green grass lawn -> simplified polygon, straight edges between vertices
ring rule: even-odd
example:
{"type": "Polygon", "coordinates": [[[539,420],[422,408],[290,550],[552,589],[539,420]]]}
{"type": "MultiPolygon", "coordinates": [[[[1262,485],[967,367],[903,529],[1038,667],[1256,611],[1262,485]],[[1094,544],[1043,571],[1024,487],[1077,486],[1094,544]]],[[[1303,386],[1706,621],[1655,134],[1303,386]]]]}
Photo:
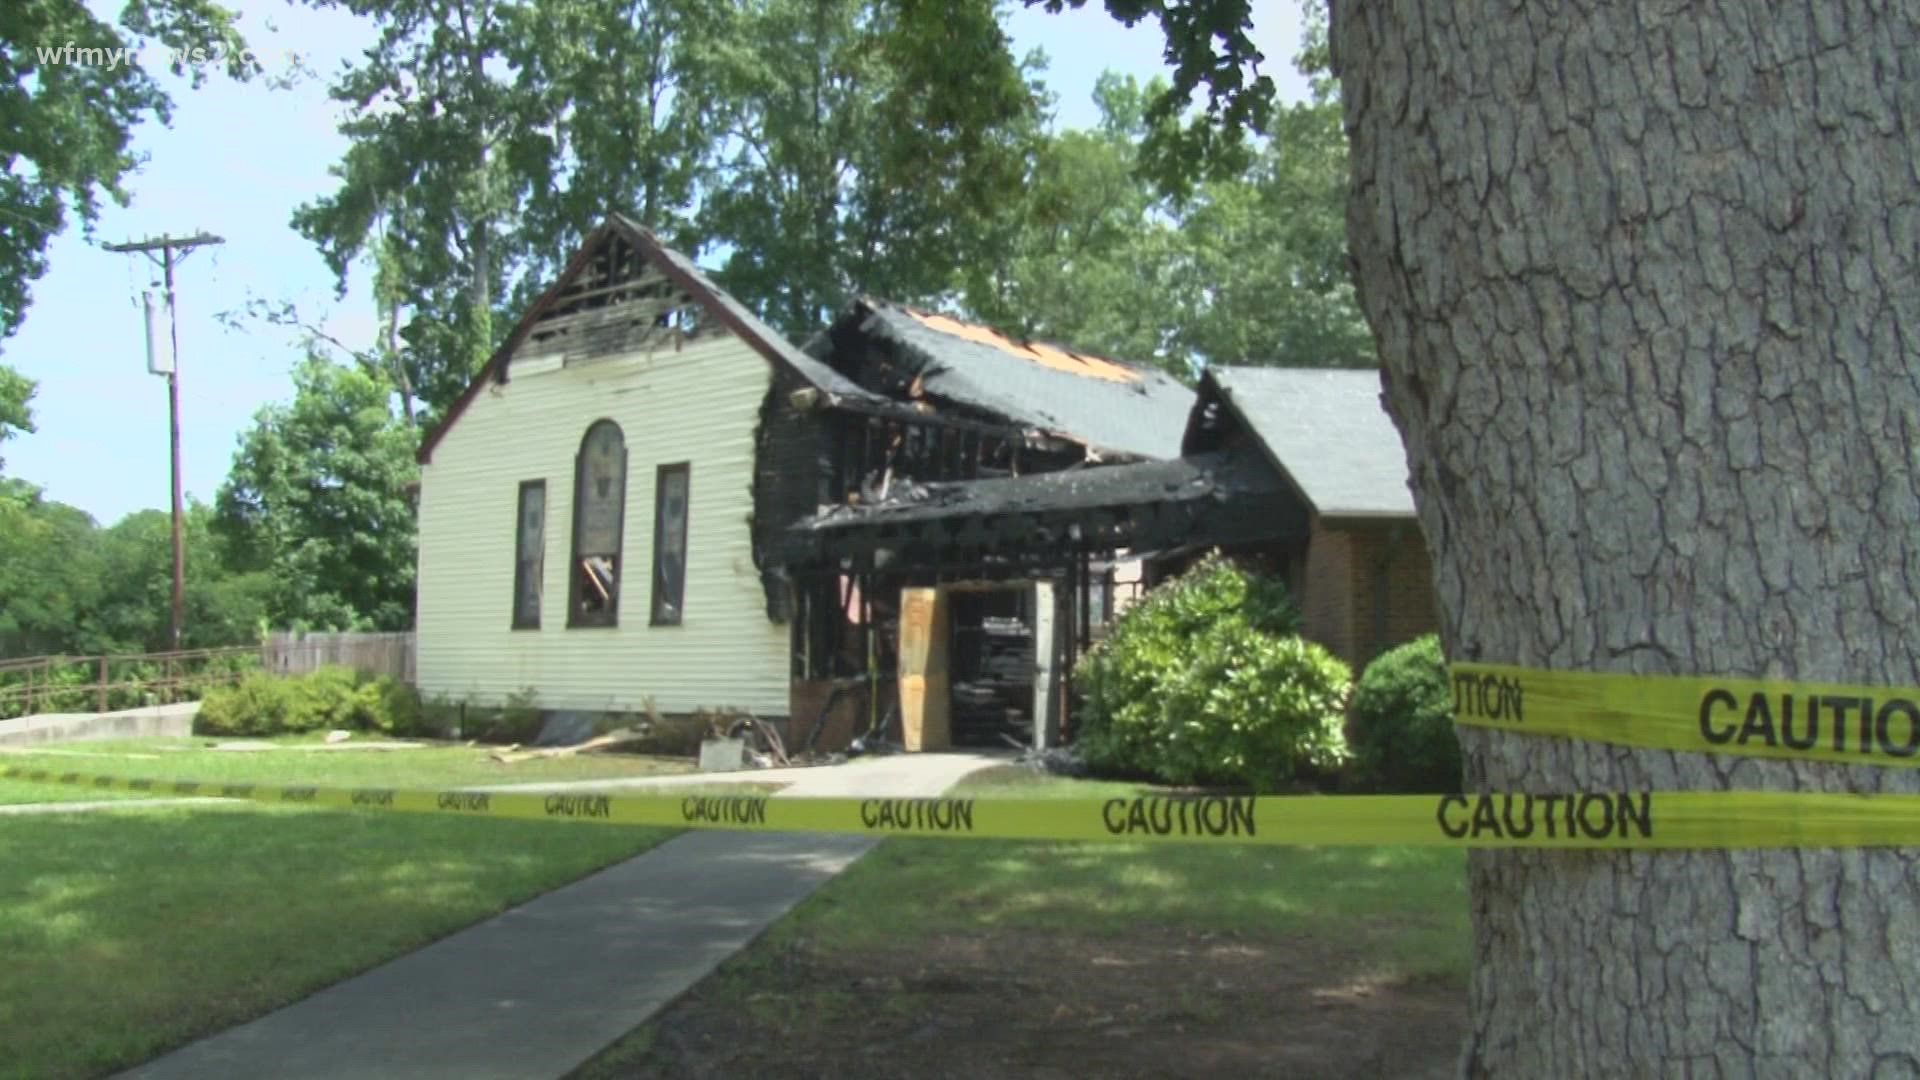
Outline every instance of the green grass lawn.
{"type": "MultiPolygon", "coordinates": [[[[277,750],[221,751],[211,745],[228,740],[195,737],[144,739],[62,744],[59,753],[0,753],[0,767],[19,766],[69,772],[195,780],[218,783],[250,782],[331,786],[434,787],[620,778],[691,772],[691,759],[600,753],[502,764],[487,757],[492,748],[458,745],[399,750],[321,750],[314,738],[274,740],[277,750]]],[[[0,804],[102,799],[114,796],[85,787],[0,781],[0,804]]]]}
{"type": "MultiPolygon", "coordinates": [[[[1124,934],[1141,925],[1337,938],[1370,962],[1398,977],[1463,975],[1468,969],[1464,854],[1445,848],[1300,847],[896,839],[888,841],[818,893],[768,937],[775,942],[787,934],[865,945],[901,932],[890,912],[911,909],[939,910],[946,929],[987,931],[1002,927],[1071,931],[1086,935],[1124,934]]],[[[958,791],[980,797],[1112,797],[1150,789],[1138,785],[1061,779],[1012,766],[989,770],[959,784],[958,791]]]]}
{"type": "MultiPolygon", "coordinates": [[[[216,805],[206,808],[130,809],[78,814],[0,818],[0,1029],[0,1076],[52,1078],[99,1076],[255,1016],[652,846],[670,832],[420,815],[369,815],[216,805]]],[[[368,779],[375,764],[355,758],[329,779],[368,779]]],[[[232,774],[260,777],[258,755],[241,757],[232,774]]],[[[405,775],[436,783],[447,778],[414,765],[405,775]]]]}
{"type": "MultiPolygon", "coordinates": [[[[837,1016],[819,987],[788,986],[795,956],[881,958],[903,970],[938,966],[955,941],[985,942],[989,948],[1050,939],[1094,950],[1187,935],[1224,934],[1283,950],[1299,941],[1335,958],[1344,974],[1379,981],[1465,980],[1470,949],[1463,852],[1436,848],[1339,848],[891,839],[815,894],[744,954],[730,961],[681,1008],[683,1018],[740,1008],[774,1014],[787,1007],[827,1025],[837,1016]],[[915,945],[925,935],[938,935],[939,944],[915,945]]],[[[981,798],[1114,797],[1149,790],[1140,785],[1060,779],[1011,766],[988,770],[959,785],[959,791],[981,798]]],[[[637,1064],[649,1059],[658,1032],[645,1026],[588,1064],[582,1078],[656,1074],[637,1064]]],[[[845,1038],[858,1042],[867,1004],[848,994],[845,1038]]],[[[778,1039],[786,1028],[771,1022],[763,1028],[727,1032],[719,1038],[778,1039]]]]}

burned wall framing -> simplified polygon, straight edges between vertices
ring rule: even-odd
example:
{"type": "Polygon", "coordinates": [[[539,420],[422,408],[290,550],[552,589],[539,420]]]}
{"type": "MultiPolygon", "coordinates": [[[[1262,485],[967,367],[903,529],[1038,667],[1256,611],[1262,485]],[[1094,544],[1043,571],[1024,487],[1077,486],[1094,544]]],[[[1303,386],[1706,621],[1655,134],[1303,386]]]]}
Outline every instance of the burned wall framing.
{"type": "Polygon", "coordinates": [[[660,268],[646,254],[616,231],[610,234],[570,281],[566,282],[543,309],[533,315],[517,359],[556,356],[568,365],[666,346],[677,347],[721,328],[699,299],[660,268]]]}

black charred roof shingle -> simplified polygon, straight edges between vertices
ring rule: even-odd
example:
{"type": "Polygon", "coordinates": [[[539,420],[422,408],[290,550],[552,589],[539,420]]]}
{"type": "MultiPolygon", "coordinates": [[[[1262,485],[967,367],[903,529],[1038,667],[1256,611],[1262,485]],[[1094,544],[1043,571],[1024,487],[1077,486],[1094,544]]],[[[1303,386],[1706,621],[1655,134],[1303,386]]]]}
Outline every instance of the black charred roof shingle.
{"type": "Polygon", "coordinates": [[[914,364],[926,396],[1003,417],[1012,422],[1069,438],[1094,448],[1142,458],[1177,458],[1195,393],[1161,370],[1104,360],[1098,363],[1127,371],[1132,379],[1108,378],[1054,368],[988,344],[930,327],[905,307],[870,298],[859,301],[841,320],[857,320],[857,332],[888,342],[914,364]]]}

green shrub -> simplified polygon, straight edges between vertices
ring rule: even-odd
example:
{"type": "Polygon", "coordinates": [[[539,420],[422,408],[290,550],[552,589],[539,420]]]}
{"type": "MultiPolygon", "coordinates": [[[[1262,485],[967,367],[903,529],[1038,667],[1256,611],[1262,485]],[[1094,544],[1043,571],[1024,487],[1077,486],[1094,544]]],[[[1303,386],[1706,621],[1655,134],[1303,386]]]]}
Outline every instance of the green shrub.
{"type": "Polygon", "coordinates": [[[419,734],[436,738],[465,737],[462,719],[464,704],[454,701],[444,693],[437,693],[418,702],[419,718],[419,734]]]}
{"type": "Polygon", "coordinates": [[[140,707],[149,704],[147,696],[152,695],[156,701],[166,692],[162,689],[148,689],[138,684],[162,681],[166,675],[166,669],[162,664],[149,661],[137,662],[122,662],[109,666],[110,681],[106,701],[109,711],[140,707]]]}
{"type": "Polygon", "coordinates": [[[422,733],[425,727],[419,697],[411,687],[385,676],[368,679],[347,668],[329,666],[295,678],[257,673],[246,676],[236,685],[210,689],[203,700],[194,727],[202,734],[261,736],[339,729],[405,736],[422,733]]]}
{"type": "Polygon", "coordinates": [[[1322,647],[1294,636],[1298,617],[1279,581],[1245,572],[1224,559],[1212,557],[1150,593],[1129,611],[1077,669],[1076,679],[1084,697],[1076,746],[1091,768],[1112,775],[1146,776],[1174,784],[1243,784],[1265,791],[1341,765],[1347,755],[1340,717],[1352,681],[1348,667],[1322,647]]]}
{"type": "Polygon", "coordinates": [[[1462,771],[1461,751],[1454,730],[1447,670],[1436,635],[1428,635],[1379,655],[1366,669],[1356,689],[1350,709],[1349,732],[1355,755],[1355,771],[1359,781],[1382,790],[1421,793],[1450,793],[1460,791],[1462,771]]]}
{"type": "Polygon", "coordinates": [[[196,732],[209,735],[246,736],[272,734],[287,730],[288,718],[294,707],[293,680],[256,672],[246,676],[237,684],[212,688],[204,696],[194,722],[196,732]]]}
{"type": "MultiPolygon", "coordinates": [[[[7,719],[30,713],[85,712],[94,710],[99,699],[93,685],[97,679],[97,665],[87,660],[70,661],[56,660],[47,668],[35,667],[30,674],[34,694],[30,701],[26,693],[29,672],[16,671],[0,676],[0,687],[10,692],[5,698],[0,698],[0,719],[7,719]]],[[[120,673],[117,669],[112,672],[117,682],[120,673]]],[[[118,688],[110,688],[110,700],[118,688]]]]}
{"type": "Polygon", "coordinates": [[[337,666],[325,666],[292,681],[293,706],[287,718],[284,730],[289,733],[341,729],[362,729],[366,718],[360,710],[359,677],[353,669],[337,666]]]}
{"type": "Polygon", "coordinates": [[[414,688],[389,676],[380,676],[362,684],[358,690],[358,707],[362,723],[366,729],[397,737],[407,737],[434,734],[427,727],[420,696],[414,688]]]}
{"type": "Polygon", "coordinates": [[[538,737],[544,718],[537,704],[537,692],[530,687],[508,696],[501,706],[495,707],[470,705],[467,709],[465,736],[479,741],[519,744],[532,742],[538,737]]]}

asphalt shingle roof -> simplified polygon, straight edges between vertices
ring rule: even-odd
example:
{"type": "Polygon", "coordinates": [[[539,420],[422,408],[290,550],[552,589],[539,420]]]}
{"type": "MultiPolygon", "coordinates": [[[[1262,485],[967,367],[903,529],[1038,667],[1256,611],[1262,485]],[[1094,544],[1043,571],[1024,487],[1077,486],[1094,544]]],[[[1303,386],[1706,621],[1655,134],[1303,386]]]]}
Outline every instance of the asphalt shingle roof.
{"type": "Polygon", "coordinates": [[[1410,516],[1415,512],[1402,439],[1380,401],[1380,373],[1370,370],[1233,367],[1208,370],[1234,411],[1248,425],[1319,514],[1331,516],[1410,516]]]}
{"type": "Polygon", "coordinates": [[[1192,390],[1164,372],[1042,346],[1031,346],[1028,357],[988,342],[992,332],[871,298],[860,302],[867,314],[859,330],[892,341],[921,362],[922,388],[930,396],[1003,416],[1016,423],[1062,435],[1096,448],[1154,459],[1177,458],[1195,396],[1192,390]],[[948,324],[973,333],[964,334],[936,328],[948,324]]]}

